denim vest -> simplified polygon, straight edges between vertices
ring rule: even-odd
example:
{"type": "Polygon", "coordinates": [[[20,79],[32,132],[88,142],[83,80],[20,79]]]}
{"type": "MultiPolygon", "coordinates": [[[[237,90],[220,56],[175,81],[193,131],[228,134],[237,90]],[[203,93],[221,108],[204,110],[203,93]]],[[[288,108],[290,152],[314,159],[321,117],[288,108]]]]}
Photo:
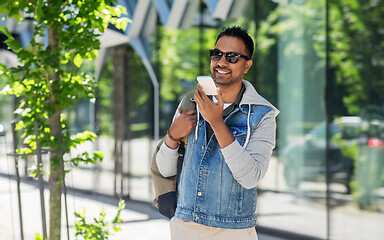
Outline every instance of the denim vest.
{"type": "MultiPolygon", "coordinates": [[[[235,229],[242,229],[256,226],[256,210],[257,188],[248,189],[244,188],[234,178],[221,152],[220,147],[214,134],[211,137],[207,143],[206,128],[207,123],[200,114],[197,128],[197,139],[194,131],[188,135],[188,143],[184,158],[182,170],[178,184],[178,198],[175,216],[185,221],[190,221],[212,227],[235,229]]],[[[268,112],[272,111],[272,107],[260,105],[243,105],[237,107],[226,117],[225,122],[228,127],[237,141],[243,146],[247,137],[248,128],[250,127],[250,134],[256,128],[261,120],[268,112]]]]}

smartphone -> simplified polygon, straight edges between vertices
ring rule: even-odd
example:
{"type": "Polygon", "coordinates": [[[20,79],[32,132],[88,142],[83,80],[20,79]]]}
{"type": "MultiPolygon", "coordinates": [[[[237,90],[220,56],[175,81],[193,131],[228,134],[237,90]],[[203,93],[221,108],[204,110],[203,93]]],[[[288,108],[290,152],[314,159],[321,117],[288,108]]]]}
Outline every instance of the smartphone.
{"type": "Polygon", "coordinates": [[[198,76],[197,79],[198,83],[202,86],[203,90],[204,91],[206,95],[217,95],[217,87],[212,78],[213,77],[207,76],[198,76]]]}

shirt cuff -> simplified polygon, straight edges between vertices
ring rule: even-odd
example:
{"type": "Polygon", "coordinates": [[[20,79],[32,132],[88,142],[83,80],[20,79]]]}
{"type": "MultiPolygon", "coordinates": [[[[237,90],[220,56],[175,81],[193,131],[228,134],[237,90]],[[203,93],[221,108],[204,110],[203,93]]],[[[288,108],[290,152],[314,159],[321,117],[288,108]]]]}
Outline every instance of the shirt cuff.
{"type": "Polygon", "coordinates": [[[234,140],[233,142],[224,148],[221,149],[221,151],[225,159],[229,159],[236,158],[236,155],[237,157],[239,153],[239,149],[241,150],[243,149],[239,143],[238,141],[234,140]]]}
{"type": "Polygon", "coordinates": [[[178,152],[178,148],[175,149],[169,148],[164,142],[160,147],[156,157],[156,163],[158,167],[159,171],[164,177],[168,177],[173,176],[177,174],[177,168],[178,152]]]}

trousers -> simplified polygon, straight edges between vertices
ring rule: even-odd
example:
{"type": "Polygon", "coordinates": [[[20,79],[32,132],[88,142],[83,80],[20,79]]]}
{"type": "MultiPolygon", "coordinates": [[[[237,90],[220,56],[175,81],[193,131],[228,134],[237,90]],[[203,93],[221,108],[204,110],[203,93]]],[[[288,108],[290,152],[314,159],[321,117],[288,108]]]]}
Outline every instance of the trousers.
{"type": "Polygon", "coordinates": [[[172,240],[258,240],[258,239],[255,227],[244,229],[232,229],[216,228],[210,227],[192,222],[184,221],[174,216],[170,221],[170,225],[171,237],[172,240]]]}

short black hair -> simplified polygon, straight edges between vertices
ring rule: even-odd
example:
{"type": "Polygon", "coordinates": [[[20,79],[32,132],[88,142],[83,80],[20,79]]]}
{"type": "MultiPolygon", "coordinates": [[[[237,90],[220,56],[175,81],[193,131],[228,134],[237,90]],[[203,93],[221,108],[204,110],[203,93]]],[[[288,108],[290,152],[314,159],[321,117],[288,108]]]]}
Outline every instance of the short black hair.
{"type": "Polygon", "coordinates": [[[220,38],[224,36],[228,36],[235,37],[241,39],[244,43],[246,47],[246,51],[248,51],[248,56],[251,60],[254,49],[254,43],[252,39],[248,33],[246,29],[239,26],[231,26],[233,27],[229,27],[225,28],[222,32],[220,32],[218,36],[215,44],[217,43],[220,38]]]}

